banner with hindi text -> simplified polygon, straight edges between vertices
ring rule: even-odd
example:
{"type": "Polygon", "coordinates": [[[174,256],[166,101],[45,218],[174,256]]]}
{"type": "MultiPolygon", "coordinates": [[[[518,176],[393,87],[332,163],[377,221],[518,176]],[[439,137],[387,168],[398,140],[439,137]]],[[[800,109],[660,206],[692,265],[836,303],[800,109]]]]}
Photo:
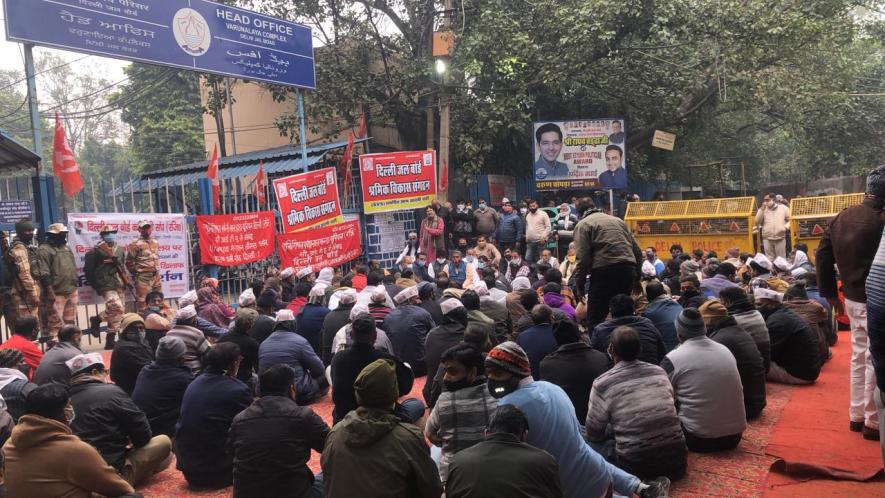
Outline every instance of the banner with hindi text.
{"type": "Polygon", "coordinates": [[[236,266],[272,257],[274,250],[273,243],[275,231],[274,226],[274,213],[269,211],[236,214],[196,216],[196,221],[199,237],[200,256],[202,264],[213,264],[223,266],[236,266]]]}
{"type": "Polygon", "coordinates": [[[316,270],[325,267],[336,267],[360,257],[362,252],[359,221],[355,220],[334,225],[316,228],[303,232],[281,234],[277,235],[281,263],[281,267],[292,267],[298,269],[304,268],[309,266],[316,270]]]}
{"type": "Polygon", "coordinates": [[[369,214],[413,209],[428,206],[437,194],[436,154],[433,150],[420,151],[365,154],[359,157],[364,213],[369,214]]]}
{"type": "Polygon", "coordinates": [[[325,168],[317,170],[305,172],[274,180],[273,184],[282,218],[282,229],[286,234],[313,227],[335,224],[343,221],[337,183],[335,168],[325,168]]]}

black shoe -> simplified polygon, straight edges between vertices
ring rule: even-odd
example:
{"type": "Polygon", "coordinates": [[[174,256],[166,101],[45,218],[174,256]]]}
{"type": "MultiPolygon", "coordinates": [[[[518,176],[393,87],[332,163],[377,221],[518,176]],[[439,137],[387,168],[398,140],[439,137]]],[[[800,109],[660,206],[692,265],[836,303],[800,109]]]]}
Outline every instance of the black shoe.
{"type": "Polygon", "coordinates": [[[880,439],[880,434],[879,429],[874,429],[864,425],[862,429],[862,435],[864,440],[879,441],[880,439]]]}
{"type": "Polygon", "coordinates": [[[860,433],[864,429],[864,425],[865,425],[863,421],[857,422],[854,421],[850,421],[850,423],[849,428],[851,432],[856,432],[860,433]]]}
{"type": "Polygon", "coordinates": [[[647,486],[638,493],[640,498],[667,498],[671,483],[669,478],[661,476],[649,482],[641,483],[647,486]]]}
{"type": "Polygon", "coordinates": [[[107,350],[112,350],[114,349],[116,333],[108,333],[106,336],[106,340],[104,349],[107,350]]]}
{"type": "Polygon", "coordinates": [[[88,331],[91,336],[98,338],[100,337],[100,326],[102,321],[100,316],[94,316],[90,318],[90,327],[88,331]]]}

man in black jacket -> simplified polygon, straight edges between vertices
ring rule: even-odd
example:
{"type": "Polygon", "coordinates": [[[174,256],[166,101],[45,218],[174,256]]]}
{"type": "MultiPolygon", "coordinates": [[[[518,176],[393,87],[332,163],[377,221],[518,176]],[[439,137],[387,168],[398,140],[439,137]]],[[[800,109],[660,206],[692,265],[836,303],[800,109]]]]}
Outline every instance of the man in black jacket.
{"type": "MultiPolygon", "coordinates": [[[[379,359],[389,359],[395,362],[397,381],[400,397],[409,393],[413,387],[414,376],[410,368],[395,356],[373,347],[378,336],[374,320],[370,315],[364,313],[356,316],[352,324],[353,345],[335,355],[332,362],[331,372],[333,393],[332,398],[334,403],[333,422],[336,423],[343,419],[350,411],[357,409],[358,405],[353,385],[360,372],[368,365],[379,359]]],[[[397,403],[395,413],[406,421],[415,422],[424,415],[424,404],[413,397],[397,403]]]]}
{"type": "Polygon", "coordinates": [[[143,367],[153,362],[154,356],[145,339],[144,321],[141,316],[135,313],[127,313],[123,318],[120,326],[121,332],[119,340],[115,343],[111,358],[110,378],[118,386],[131,396],[138,376],[143,367]]]}
{"type": "Polygon", "coordinates": [[[260,375],[261,397],[234,418],[228,437],[227,445],[233,456],[233,492],[235,497],[289,496],[296,498],[320,498],[324,495],[322,478],[316,478],[307,466],[312,450],[322,453],[329,426],[311,408],[298,406],[295,401],[296,391],[294,371],[286,365],[278,364],[269,368],[260,375]]]}
{"type": "Polygon", "coordinates": [[[815,382],[821,370],[821,365],[817,335],[800,316],[783,307],[781,294],[766,288],[757,288],[754,292],[755,301],[760,312],[766,321],[771,343],[771,362],[767,380],[771,382],[790,384],[811,384],[815,382]]]}
{"type": "Polygon", "coordinates": [[[425,343],[425,359],[427,367],[427,379],[422,393],[425,400],[432,409],[435,401],[433,394],[435,390],[434,384],[442,378],[437,375],[443,353],[463,340],[468,320],[467,310],[460,301],[454,298],[449,298],[441,303],[443,314],[443,322],[431,330],[427,335],[425,343]]]}
{"type": "Polygon", "coordinates": [[[321,344],[321,358],[325,366],[331,365],[332,360],[332,344],[335,336],[340,329],[350,322],[350,313],[356,302],[357,296],[356,292],[352,290],[344,291],[340,296],[337,307],[326,315],[323,322],[321,344]]]}
{"type": "Polygon", "coordinates": [[[135,488],[149,477],[166,469],[171,462],[172,454],[171,440],[165,434],[153,437],[147,418],[120,387],[107,383],[108,374],[100,354],[90,353],[77,356],[66,362],[72,374],[70,394],[75,416],[70,425],[72,432],[98,450],[106,462],[113,467],[135,488]]]}
{"type": "Polygon", "coordinates": [[[565,321],[557,324],[554,328],[553,335],[559,347],[555,352],[546,356],[540,363],[540,380],[548,381],[559,386],[565,391],[575,408],[577,418],[582,427],[587,416],[590,391],[595,379],[611,367],[611,362],[606,354],[596,350],[580,340],[580,330],[575,322],[565,321]]]}
{"type": "Polygon", "coordinates": [[[158,345],[154,362],[144,367],[138,377],[131,399],[147,416],[153,434],[174,437],[175,425],[179,417],[184,392],[194,378],[189,367],[184,365],[186,346],[180,338],[170,336],[161,338],[158,345]]]}
{"type": "Polygon", "coordinates": [[[563,496],[560,484],[558,464],[551,455],[526,443],[529,428],[527,418],[520,409],[511,405],[501,405],[497,410],[486,432],[486,440],[456,454],[450,466],[446,487],[446,498],[555,498],[563,496]]]}

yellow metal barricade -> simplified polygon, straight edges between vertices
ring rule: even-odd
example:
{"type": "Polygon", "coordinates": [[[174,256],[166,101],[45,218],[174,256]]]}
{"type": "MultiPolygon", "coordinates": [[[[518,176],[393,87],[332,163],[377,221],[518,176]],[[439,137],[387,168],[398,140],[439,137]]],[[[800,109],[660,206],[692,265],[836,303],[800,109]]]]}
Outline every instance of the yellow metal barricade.
{"type": "Polygon", "coordinates": [[[753,221],[756,211],[755,197],[739,197],[735,198],[705,199],[680,201],[638,202],[628,204],[625,219],[641,248],[654,247],[658,253],[667,254],[672,244],[680,244],[686,253],[696,249],[716,251],[720,258],[725,258],[725,251],[732,247],[738,247],[743,252],[754,253],[753,234],[753,221]]]}
{"type": "Polygon", "coordinates": [[[863,193],[846,194],[814,197],[804,197],[792,199],[790,205],[791,212],[790,227],[793,247],[798,243],[804,243],[808,245],[808,257],[814,261],[815,252],[823,235],[827,229],[831,220],[844,209],[861,203],[864,197],[863,193]]]}

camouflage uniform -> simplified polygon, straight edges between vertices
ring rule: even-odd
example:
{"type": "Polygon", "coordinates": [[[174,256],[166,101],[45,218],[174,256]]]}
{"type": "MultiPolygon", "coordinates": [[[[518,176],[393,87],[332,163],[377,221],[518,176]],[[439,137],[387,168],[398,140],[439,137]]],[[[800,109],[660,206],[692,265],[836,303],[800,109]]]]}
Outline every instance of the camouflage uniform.
{"type": "MultiPolygon", "coordinates": [[[[69,247],[65,244],[58,246],[46,242],[40,245],[37,251],[43,266],[48,270],[48,277],[47,282],[54,292],[55,298],[51,306],[44,306],[45,319],[44,330],[48,336],[55,338],[63,324],[75,324],[78,300],[77,289],[78,278],[74,256],[69,247]]],[[[52,224],[46,233],[57,233],[68,232],[63,224],[52,224]]]]}
{"type": "Polygon", "coordinates": [[[150,292],[155,291],[160,292],[162,288],[159,270],[160,270],[159,244],[156,239],[139,237],[129,244],[126,260],[126,266],[128,270],[134,277],[133,282],[138,313],[143,313],[146,307],[146,295],[150,292]]]}
{"type": "Polygon", "coordinates": [[[36,248],[31,246],[27,246],[16,238],[9,250],[7,262],[16,267],[11,268],[14,273],[10,290],[11,320],[9,324],[11,329],[18,318],[26,316],[32,316],[39,319],[39,306],[42,293],[40,283],[47,275],[41,267],[36,248]]]}
{"type": "Polygon", "coordinates": [[[105,310],[99,315],[102,322],[107,322],[109,334],[119,332],[124,310],[124,285],[118,271],[117,266],[108,254],[112,254],[121,265],[124,260],[125,254],[122,248],[117,244],[111,246],[101,240],[86,256],[84,271],[90,284],[105,300],[105,310]]]}

